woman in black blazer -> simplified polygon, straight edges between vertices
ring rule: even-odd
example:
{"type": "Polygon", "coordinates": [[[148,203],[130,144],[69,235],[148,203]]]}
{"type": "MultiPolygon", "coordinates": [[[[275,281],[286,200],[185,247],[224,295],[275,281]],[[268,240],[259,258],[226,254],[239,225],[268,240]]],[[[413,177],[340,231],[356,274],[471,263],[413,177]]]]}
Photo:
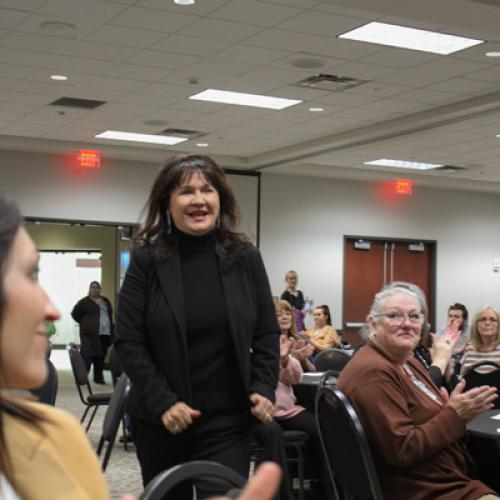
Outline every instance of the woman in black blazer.
{"type": "MultiPolygon", "coordinates": [[[[238,208],[232,191],[221,168],[209,156],[185,155],[173,158],[161,170],[153,186],[147,205],[146,219],[137,236],[140,246],[136,249],[121,290],[118,306],[116,350],[132,383],[128,405],[144,485],[161,471],[176,464],[193,459],[210,459],[224,464],[247,476],[250,451],[249,434],[254,417],[265,423],[272,420],[274,396],[278,378],[279,350],[279,332],[268,280],[259,251],[240,233],[236,232],[238,208]]],[[[175,492],[174,499],[191,498],[190,488],[175,492]]]]}

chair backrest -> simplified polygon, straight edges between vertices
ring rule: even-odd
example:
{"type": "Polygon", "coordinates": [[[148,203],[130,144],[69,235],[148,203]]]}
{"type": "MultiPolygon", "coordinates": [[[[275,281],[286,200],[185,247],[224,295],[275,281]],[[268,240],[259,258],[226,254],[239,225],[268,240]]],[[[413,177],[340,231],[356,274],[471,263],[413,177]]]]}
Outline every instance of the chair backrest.
{"type": "MultiPolygon", "coordinates": [[[[482,361],[473,365],[464,373],[463,377],[466,382],[466,390],[484,385],[495,386],[500,393],[500,365],[492,361],[482,361]],[[482,367],[490,367],[491,369],[486,373],[482,373],[481,370],[477,371],[482,367]]],[[[495,409],[500,409],[500,402],[498,398],[494,401],[495,409]]]]}
{"type": "Polygon", "coordinates": [[[89,394],[92,394],[92,390],[90,384],[87,371],[83,357],[80,352],[74,344],[70,344],[68,351],[71,365],[75,381],[80,397],[85,404],[87,404],[86,399],[82,392],[81,387],[86,385],[89,394]]]}
{"type": "Polygon", "coordinates": [[[177,485],[185,481],[192,480],[208,482],[217,484],[228,490],[234,488],[243,488],[246,481],[241,475],[225,466],[211,461],[192,461],[175,466],[167,470],[162,472],[152,479],[139,498],[139,500],[161,500],[177,485]]]}
{"type": "Polygon", "coordinates": [[[48,372],[47,378],[45,382],[40,388],[29,391],[34,395],[37,396],[40,402],[54,406],[56,399],[58,387],[58,378],[57,371],[53,363],[48,359],[46,360],[48,372]]]}
{"type": "Polygon", "coordinates": [[[362,499],[371,498],[378,500],[383,500],[382,494],[371,452],[366,436],[354,409],[341,391],[328,386],[322,385],[318,391],[316,399],[316,423],[320,436],[324,455],[330,470],[332,481],[343,488],[347,492],[362,499]]]}
{"type": "Polygon", "coordinates": [[[350,361],[351,357],[348,353],[340,349],[335,348],[322,351],[316,357],[314,363],[317,371],[323,372],[331,370],[336,372],[336,377],[346,365],[350,361]]]}
{"type": "Polygon", "coordinates": [[[111,372],[113,385],[116,385],[118,379],[124,370],[121,362],[115,349],[113,345],[111,345],[108,351],[109,366],[111,372]]]}
{"type": "Polygon", "coordinates": [[[130,381],[124,372],[119,378],[114,388],[105,416],[103,423],[102,436],[106,441],[114,441],[123,415],[126,400],[130,387],[130,381]]]}

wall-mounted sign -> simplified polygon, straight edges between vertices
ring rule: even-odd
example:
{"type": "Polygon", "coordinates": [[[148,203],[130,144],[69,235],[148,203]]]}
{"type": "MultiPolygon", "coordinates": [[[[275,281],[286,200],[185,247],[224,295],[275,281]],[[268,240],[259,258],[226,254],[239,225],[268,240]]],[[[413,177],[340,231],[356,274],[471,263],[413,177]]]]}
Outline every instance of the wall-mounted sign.
{"type": "Polygon", "coordinates": [[[84,168],[98,169],[101,165],[101,152],[94,150],[79,150],[77,153],[77,158],[78,166],[84,168]]]}

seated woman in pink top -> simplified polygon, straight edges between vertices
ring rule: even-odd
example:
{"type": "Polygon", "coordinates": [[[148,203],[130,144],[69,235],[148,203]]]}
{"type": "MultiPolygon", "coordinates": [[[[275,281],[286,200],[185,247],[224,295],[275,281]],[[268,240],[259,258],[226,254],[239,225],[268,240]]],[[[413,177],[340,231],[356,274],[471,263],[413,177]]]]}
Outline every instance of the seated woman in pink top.
{"type": "Polygon", "coordinates": [[[305,432],[309,435],[309,443],[305,453],[305,461],[310,467],[310,472],[319,479],[324,491],[316,498],[332,499],[336,497],[331,489],[327,466],[323,457],[319,435],[316,428],[314,415],[302,406],[296,404],[296,399],[292,386],[299,383],[303,371],[300,361],[294,357],[293,352],[295,341],[289,334],[295,330],[295,319],[292,308],[288,302],[281,300],[276,303],[277,317],[281,333],[280,340],[280,368],[279,381],[276,391],[274,417],[283,430],[297,430],[305,432]]]}

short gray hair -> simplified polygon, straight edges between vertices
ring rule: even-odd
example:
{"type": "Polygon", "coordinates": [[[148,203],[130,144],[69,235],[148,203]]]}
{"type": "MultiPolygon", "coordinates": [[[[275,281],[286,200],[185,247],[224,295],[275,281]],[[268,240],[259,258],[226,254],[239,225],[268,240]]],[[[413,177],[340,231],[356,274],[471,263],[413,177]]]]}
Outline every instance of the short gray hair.
{"type": "Polygon", "coordinates": [[[421,288],[412,283],[400,281],[396,281],[386,285],[375,295],[374,300],[370,309],[369,315],[373,317],[382,314],[382,308],[388,298],[398,294],[405,294],[415,299],[419,305],[420,311],[424,316],[426,320],[429,313],[425,296],[421,288]]]}

